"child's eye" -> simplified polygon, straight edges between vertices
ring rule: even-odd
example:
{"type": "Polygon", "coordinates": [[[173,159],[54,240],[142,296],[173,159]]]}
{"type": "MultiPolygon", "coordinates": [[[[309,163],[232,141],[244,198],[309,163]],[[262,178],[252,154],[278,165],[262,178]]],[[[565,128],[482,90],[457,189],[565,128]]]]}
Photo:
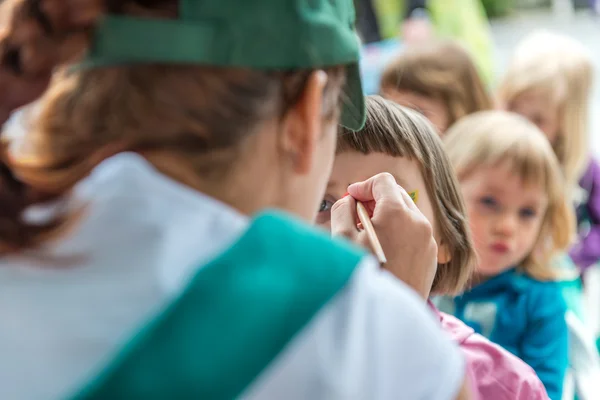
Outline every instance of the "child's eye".
{"type": "Polygon", "coordinates": [[[323,200],[320,205],[319,209],[319,213],[324,212],[326,212],[330,210],[333,204],[333,202],[327,200],[323,200]]]}
{"type": "Polygon", "coordinates": [[[498,204],[494,197],[489,196],[485,196],[480,199],[480,204],[481,204],[486,207],[494,209],[498,206],[498,204]]]}
{"type": "Polygon", "coordinates": [[[532,218],[536,216],[537,214],[536,210],[535,210],[531,208],[524,208],[519,211],[519,213],[520,217],[526,219],[532,218]]]}

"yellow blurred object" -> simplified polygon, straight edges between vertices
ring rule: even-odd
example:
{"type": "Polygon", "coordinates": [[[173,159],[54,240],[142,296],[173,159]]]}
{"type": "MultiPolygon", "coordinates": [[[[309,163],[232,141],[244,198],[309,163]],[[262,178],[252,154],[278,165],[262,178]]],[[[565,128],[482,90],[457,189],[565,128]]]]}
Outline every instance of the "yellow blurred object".
{"type": "MultiPolygon", "coordinates": [[[[463,44],[472,55],[483,79],[490,86],[494,80],[493,45],[488,19],[482,4],[480,0],[429,0],[427,6],[430,17],[436,33],[439,37],[454,39],[463,44]]],[[[405,0],[373,0],[382,39],[390,39],[398,36],[401,31],[402,21],[404,20],[405,0]]]]}
{"type": "Polygon", "coordinates": [[[414,191],[409,193],[409,195],[413,201],[413,202],[417,203],[418,199],[418,190],[416,190],[414,191]]]}

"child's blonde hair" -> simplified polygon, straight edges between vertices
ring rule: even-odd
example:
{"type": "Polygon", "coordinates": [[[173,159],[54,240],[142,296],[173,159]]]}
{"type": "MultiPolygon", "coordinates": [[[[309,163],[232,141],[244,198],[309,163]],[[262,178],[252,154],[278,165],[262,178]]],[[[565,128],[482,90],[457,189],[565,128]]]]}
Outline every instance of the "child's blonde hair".
{"type": "Polygon", "coordinates": [[[548,205],[536,244],[520,266],[530,276],[539,280],[549,280],[557,278],[549,260],[558,252],[568,248],[575,233],[575,219],[573,209],[565,193],[564,182],[558,161],[549,143],[543,134],[535,125],[519,115],[503,111],[488,111],[474,114],[459,121],[444,138],[445,148],[460,182],[468,176],[471,172],[482,166],[494,166],[508,162],[513,172],[519,176],[527,186],[542,183],[548,198],[548,205]]]}
{"type": "Polygon", "coordinates": [[[432,294],[457,294],[463,290],[472,272],[474,257],[474,252],[466,219],[466,213],[459,186],[435,129],[423,116],[409,109],[397,105],[378,96],[370,96],[366,98],[367,118],[364,128],[357,133],[341,127],[338,139],[338,153],[354,151],[366,154],[377,152],[397,157],[404,157],[417,160],[434,210],[436,226],[441,236],[441,241],[448,249],[452,259],[446,264],[439,264],[432,288],[432,294]]]}
{"type": "Polygon", "coordinates": [[[574,191],[588,163],[588,134],[589,100],[593,78],[593,67],[591,59],[585,47],[575,40],[565,36],[545,31],[539,31],[525,38],[518,46],[498,91],[499,100],[510,108],[510,104],[523,94],[530,91],[539,91],[557,104],[560,110],[560,129],[553,147],[560,163],[568,185],[574,191]]]}
{"type": "Polygon", "coordinates": [[[489,95],[473,61],[468,52],[457,42],[445,40],[433,42],[406,50],[388,65],[383,72],[380,85],[380,91],[384,96],[387,91],[402,90],[414,92],[420,95],[441,100],[448,111],[449,119],[449,126],[464,116],[479,111],[493,109],[493,103],[489,95]]]}

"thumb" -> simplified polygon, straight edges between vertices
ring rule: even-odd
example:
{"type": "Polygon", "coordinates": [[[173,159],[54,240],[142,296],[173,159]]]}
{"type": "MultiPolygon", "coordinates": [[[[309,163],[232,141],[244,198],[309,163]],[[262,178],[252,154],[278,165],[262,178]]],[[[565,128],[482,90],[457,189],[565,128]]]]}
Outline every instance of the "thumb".
{"type": "Polygon", "coordinates": [[[354,241],[358,235],[357,223],[356,200],[350,196],[345,196],[334,204],[331,209],[331,230],[332,236],[344,236],[354,241]]]}

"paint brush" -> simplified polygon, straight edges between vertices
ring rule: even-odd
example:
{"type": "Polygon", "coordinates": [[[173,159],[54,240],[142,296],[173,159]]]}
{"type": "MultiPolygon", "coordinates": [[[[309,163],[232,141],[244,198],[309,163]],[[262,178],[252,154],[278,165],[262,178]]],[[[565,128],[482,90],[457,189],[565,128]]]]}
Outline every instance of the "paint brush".
{"type": "Polygon", "coordinates": [[[381,266],[383,266],[387,261],[386,257],[383,250],[380,242],[377,236],[368,212],[365,207],[361,202],[357,201],[357,213],[362,226],[365,230],[373,251],[381,266]]]}

